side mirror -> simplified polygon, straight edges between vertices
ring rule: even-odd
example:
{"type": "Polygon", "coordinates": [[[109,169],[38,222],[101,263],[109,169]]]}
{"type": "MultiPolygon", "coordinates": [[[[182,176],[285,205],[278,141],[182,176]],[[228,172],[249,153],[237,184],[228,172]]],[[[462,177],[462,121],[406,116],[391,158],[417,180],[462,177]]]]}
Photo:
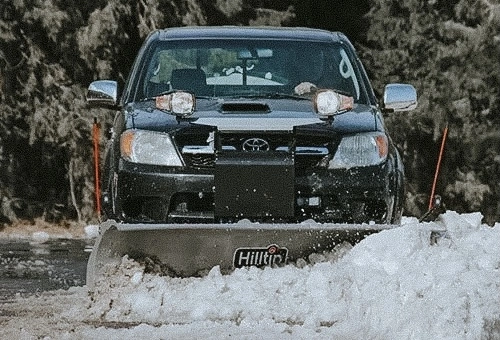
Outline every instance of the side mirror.
{"type": "Polygon", "coordinates": [[[415,89],[412,85],[406,84],[389,84],[385,86],[383,102],[384,107],[384,111],[406,111],[415,109],[417,106],[417,94],[415,89]]]}
{"type": "Polygon", "coordinates": [[[100,80],[92,82],[89,86],[86,97],[87,103],[96,106],[111,106],[113,107],[117,105],[117,90],[118,86],[116,81],[108,80],[100,80]]]}

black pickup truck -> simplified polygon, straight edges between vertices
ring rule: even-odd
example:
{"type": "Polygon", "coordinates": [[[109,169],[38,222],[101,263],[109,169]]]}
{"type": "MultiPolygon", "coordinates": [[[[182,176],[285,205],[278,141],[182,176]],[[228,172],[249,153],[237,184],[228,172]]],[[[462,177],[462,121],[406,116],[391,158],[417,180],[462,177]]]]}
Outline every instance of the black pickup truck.
{"type": "Polygon", "coordinates": [[[89,86],[87,100],[92,105],[112,107],[117,110],[105,157],[102,180],[102,210],[107,218],[129,223],[215,223],[240,221],[298,223],[309,220],[319,222],[396,224],[400,222],[404,200],[404,171],[401,159],[384,125],[383,114],[413,109],[417,104],[416,90],[409,84],[390,84],[385,87],[383,100],[377,100],[364,69],[352,45],[343,33],[301,28],[239,27],[186,27],[157,30],[149,35],[139,52],[123,89],[118,89],[117,81],[99,80],[89,86]]]}

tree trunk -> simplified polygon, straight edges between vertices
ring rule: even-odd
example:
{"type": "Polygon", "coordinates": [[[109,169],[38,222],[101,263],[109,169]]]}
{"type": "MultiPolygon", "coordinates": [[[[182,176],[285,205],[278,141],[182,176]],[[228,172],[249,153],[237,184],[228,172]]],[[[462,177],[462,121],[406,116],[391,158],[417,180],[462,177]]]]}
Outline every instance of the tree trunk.
{"type": "Polygon", "coordinates": [[[72,204],[77,214],[78,222],[81,223],[82,219],[81,212],[77,204],[75,193],[75,185],[73,175],[73,161],[71,158],[69,162],[68,176],[70,184],[70,191],[72,204]]]}

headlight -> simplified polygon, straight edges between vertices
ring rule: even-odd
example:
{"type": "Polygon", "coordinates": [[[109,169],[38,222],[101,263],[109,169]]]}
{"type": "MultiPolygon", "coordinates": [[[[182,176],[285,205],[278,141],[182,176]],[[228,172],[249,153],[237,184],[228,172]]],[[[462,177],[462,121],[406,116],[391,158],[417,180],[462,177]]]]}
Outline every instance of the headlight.
{"type": "Polygon", "coordinates": [[[171,166],[183,166],[182,161],[177,152],[169,135],[164,133],[141,130],[136,130],[132,129],[122,133],[120,141],[121,155],[125,160],[136,163],[171,166]]]}
{"type": "Polygon", "coordinates": [[[388,139],[384,134],[376,133],[367,133],[365,134],[361,134],[343,137],[337,150],[333,158],[329,163],[329,169],[340,168],[349,168],[381,164],[387,157],[388,153],[388,139]]]}
{"type": "Polygon", "coordinates": [[[189,116],[194,112],[195,108],[195,98],[194,94],[188,92],[180,91],[176,91],[170,93],[164,94],[157,97],[155,99],[156,108],[184,117],[189,116]]]}
{"type": "Polygon", "coordinates": [[[349,110],[353,108],[354,101],[352,97],[346,96],[336,92],[332,90],[319,90],[316,94],[314,98],[314,106],[315,110],[319,115],[326,116],[331,116],[343,111],[349,110]]]}

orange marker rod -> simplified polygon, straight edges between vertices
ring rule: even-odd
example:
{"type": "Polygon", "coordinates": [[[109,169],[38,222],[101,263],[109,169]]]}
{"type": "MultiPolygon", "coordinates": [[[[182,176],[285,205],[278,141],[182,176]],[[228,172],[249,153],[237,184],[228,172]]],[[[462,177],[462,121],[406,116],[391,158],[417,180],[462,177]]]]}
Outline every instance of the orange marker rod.
{"type": "Polygon", "coordinates": [[[99,152],[100,130],[100,126],[98,122],[97,123],[97,118],[94,118],[93,129],[92,138],[93,136],[93,150],[94,164],[95,190],[96,210],[97,216],[100,220],[101,209],[100,192],[100,184],[99,161],[99,152]]]}
{"type": "Polygon", "coordinates": [[[448,125],[446,125],[443,134],[438,160],[436,167],[434,179],[432,187],[430,199],[429,204],[429,210],[433,208],[434,202],[435,190],[439,173],[439,172],[441,165],[442,158],[444,151],[445,142],[447,137],[448,129],[448,125]]]}

